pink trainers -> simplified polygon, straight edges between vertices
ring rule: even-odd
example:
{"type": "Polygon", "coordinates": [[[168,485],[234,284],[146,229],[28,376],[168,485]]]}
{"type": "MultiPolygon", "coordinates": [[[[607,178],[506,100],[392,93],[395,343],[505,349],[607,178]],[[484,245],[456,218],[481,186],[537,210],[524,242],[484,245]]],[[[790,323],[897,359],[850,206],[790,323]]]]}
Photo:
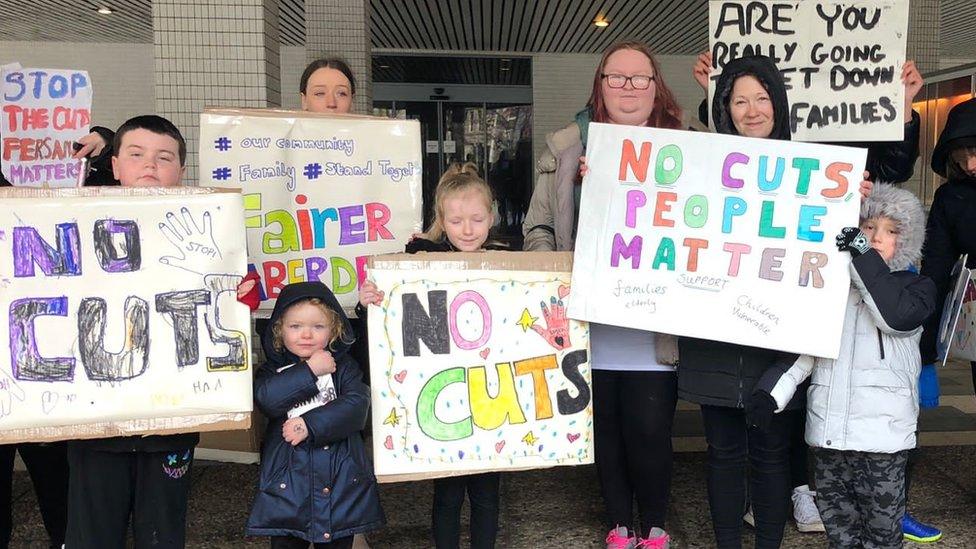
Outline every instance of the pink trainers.
{"type": "Polygon", "coordinates": [[[609,532],[605,540],[606,544],[606,549],[636,549],[637,538],[631,535],[627,527],[623,526],[618,526],[609,532]]]}
{"type": "Polygon", "coordinates": [[[662,529],[657,527],[653,527],[646,538],[639,538],[635,549],[669,549],[670,545],[670,536],[662,529]]]}

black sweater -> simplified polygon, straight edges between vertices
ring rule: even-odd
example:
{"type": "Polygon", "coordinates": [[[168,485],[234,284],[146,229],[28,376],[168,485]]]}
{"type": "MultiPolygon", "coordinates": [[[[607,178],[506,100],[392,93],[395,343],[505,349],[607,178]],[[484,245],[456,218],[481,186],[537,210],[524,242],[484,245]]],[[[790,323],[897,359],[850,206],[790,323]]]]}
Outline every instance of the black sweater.
{"type": "Polygon", "coordinates": [[[948,181],[937,189],[929,214],[926,229],[926,239],[923,251],[921,273],[934,281],[938,292],[935,311],[926,322],[920,346],[923,365],[936,361],[936,340],[945,299],[950,289],[952,268],[961,254],[969,254],[967,267],[976,268],[976,178],[948,181]]]}

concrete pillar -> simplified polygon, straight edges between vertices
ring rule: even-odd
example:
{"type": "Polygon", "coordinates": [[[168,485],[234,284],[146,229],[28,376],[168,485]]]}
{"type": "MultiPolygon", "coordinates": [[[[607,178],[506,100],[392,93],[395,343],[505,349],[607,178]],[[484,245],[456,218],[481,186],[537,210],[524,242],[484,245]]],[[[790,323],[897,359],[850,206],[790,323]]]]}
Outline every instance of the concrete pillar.
{"type": "Polygon", "coordinates": [[[940,51],[940,0],[912,0],[910,4],[907,44],[907,59],[914,59],[919,70],[922,74],[939,69],[940,51]]]}
{"type": "Polygon", "coordinates": [[[280,106],[280,71],[278,5],[277,0],[238,0],[232,4],[218,0],[152,0],[156,113],[169,119],[180,129],[187,141],[188,153],[185,183],[197,185],[199,116],[205,107],[241,107],[260,108],[280,106]]]}
{"type": "Polygon", "coordinates": [[[310,62],[321,57],[336,56],[343,58],[350,66],[356,79],[357,88],[354,100],[354,112],[360,114],[368,114],[372,113],[371,64],[371,42],[369,20],[369,0],[305,0],[306,29],[306,59],[310,62]]]}

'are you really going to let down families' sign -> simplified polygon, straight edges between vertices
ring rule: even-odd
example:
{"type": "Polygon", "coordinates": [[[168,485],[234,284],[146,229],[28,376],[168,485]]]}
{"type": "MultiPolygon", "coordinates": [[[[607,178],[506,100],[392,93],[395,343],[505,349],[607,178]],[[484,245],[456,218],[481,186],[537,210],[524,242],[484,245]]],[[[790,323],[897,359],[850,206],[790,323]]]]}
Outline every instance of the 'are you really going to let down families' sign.
{"type": "Polygon", "coordinates": [[[860,197],[859,189],[866,153],[863,149],[594,123],[590,125],[587,149],[588,173],[584,178],[574,260],[571,318],[833,358],[837,356],[849,283],[849,254],[836,250],[835,237],[844,226],[858,226],[860,197]]]}
{"type": "Polygon", "coordinates": [[[909,0],[860,0],[855,2],[834,0],[710,0],[709,5],[709,36],[713,67],[708,97],[714,96],[716,80],[727,62],[735,58],[758,54],[772,57],[787,84],[792,134],[796,139],[806,141],[901,141],[904,137],[904,86],[901,80],[902,67],[905,61],[909,0]]]}
{"type": "Polygon", "coordinates": [[[380,306],[370,306],[368,317],[373,418],[374,464],[381,482],[453,475],[474,471],[519,469],[581,464],[593,462],[592,416],[587,324],[568,319],[564,307],[576,297],[569,285],[571,262],[570,253],[488,253],[393,254],[371,258],[369,276],[386,294],[380,306]]]}
{"type": "Polygon", "coordinates": [[[287,284],[302,281],[320,281],[329,286],[350,314],[358,299],[358,286],[364,275],[366,259],[370,255],[402,251],[413,233],[421,231],[422,167],[419,121],[359,116],[339,116],[296,111],[210,110],[201,115],[200,164],[201,181],[210,185],[243,189],[249,265],[262,276],[261,309],[270,312],[281,289],[287,284]]]}
{"type": "Polygon", "coordinates": [[[127,189],[103,187],[80,189],[8,189],[0,192],[0,342],[0,441],[9,442],[103,437],[127,434],[196,431],[247,427],[251,406],[250,329],[248,308],[236,301],[236,289],[245,267],[240,194],[202,189],[127,189]]]}
{"type": "Polygon", "coordinates": [[[88,133],[91,118],[92,88],[88,73],[84,71],[26,68],[13,64],[0,68],[0,135],[2,139],[0,163],[4,177],[14,186],[74,186],[79,174],[80,162],[71,158],[73,154],[72,143],[88,133]]]}

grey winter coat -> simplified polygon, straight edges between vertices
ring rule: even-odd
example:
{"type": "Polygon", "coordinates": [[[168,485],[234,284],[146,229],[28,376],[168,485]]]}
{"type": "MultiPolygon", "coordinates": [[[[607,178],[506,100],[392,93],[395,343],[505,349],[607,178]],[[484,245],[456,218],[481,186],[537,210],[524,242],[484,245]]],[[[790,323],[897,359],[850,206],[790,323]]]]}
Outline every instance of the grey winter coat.
{"type": "Polygon", "coordinates": [[[891,453],[915,447],[918,410],[918,378],[921,364],[918,346],[922,324],[935,308],[936,287],[929,278],[904,270],[919,259],[924,233],[924,212],[911,192],[888,185],[878,185],[862,206],[861,219],[883,216],[895,219],[900,230],[895,254],[889,266],[874,249],[853,259],[850,266],[851,286],[847,303],[840,353],[836,360],[801,355],[787,370],[774,369],[767,372],[757,385],[757,390],[769,392],[781,410],[807,376],[812,379],[807,395],[807,417],[806,440],[810,446],[838,450],[891,453]]]}

